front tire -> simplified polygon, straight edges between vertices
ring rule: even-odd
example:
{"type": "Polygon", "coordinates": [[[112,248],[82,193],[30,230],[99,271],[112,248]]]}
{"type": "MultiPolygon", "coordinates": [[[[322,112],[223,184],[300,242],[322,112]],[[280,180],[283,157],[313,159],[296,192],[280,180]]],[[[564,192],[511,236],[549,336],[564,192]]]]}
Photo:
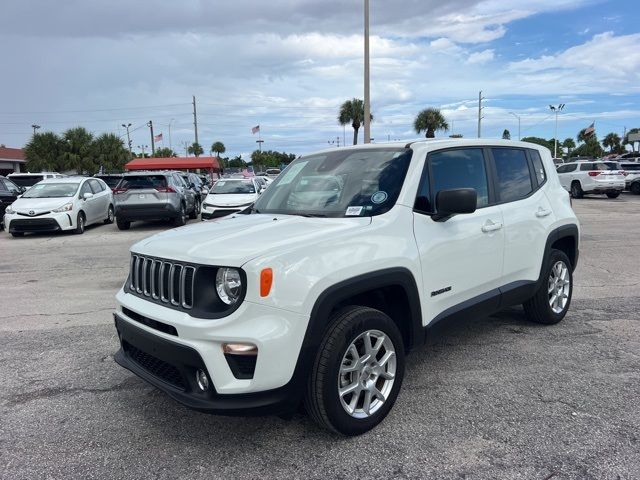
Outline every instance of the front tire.
{"type": "Polygon", "coordinates": [[[187,221],[187,217],[185,205],[181,203],[180,210],[177,217],[173,219],[173,224],[178,227],[186,225],[187,221]]]}
{"type": "Polygon", "coordinates": [[[606,194],[608,198],[613,199],[618,198],[620,196],[620,192],[607,192],[606,194]]]}
{"type": "Polygon", "coordinates": [[[543,272],[541,285],[533,297],[523,304],[526,316],[532,322],[549,325],[559,323],[565,316],[570,306],[572,297],[573,281],[571,264],[566,254],[559,250],[553,249],[550,253],[543,272]]]}
{"type": "Polygon", "coordinates": [[[349,436],[359,435],[372,429],[382,421],[393,407],[402,383],[405,365],[404,347],[401,333],[392,319],[382,312],[368,307],[350,306],[334,314],[317,353],[308,382],[305,398],[305,406],[310,415],[320,426],[337,433],[349,436]]]}
{"type": "Polygon", "coordinates": [[[582,190],[580,182],[576,181],[574,181],[571,185],[571,194],[573,198],[579,199],[583,198],[584,194],[583,190],[582,190]]]}
{"type": "Polygon", "coordinates": [[[196,199],[194,202],[194,207],[193,211],[189,214],[189,218],[192,219],[197,219],[198,215],[199,215],[201,210],[201,206],[200,202],[196,199]]]}
{"type": "Polygon", "coordinates": [[[74,231],[75,234],[83,234],[85,230],[85,221],[86,223],[85,215],[83,212],[79,212],[77,218],[77,225],[74,231]]]}
{"type": "Polygon", "coordinates": [[[630,189],[631,193],[635,194],[636,195],[640,195],[640,182],[636,182],[631,184],[630,189]]]}
{"type": "Polygon", "coordinates": [[[107,216],[107,217],[104,221],[105,224],[112,224],[114,221],[114,209],[112,205],[110,205],[108,209],[107,216]]]}

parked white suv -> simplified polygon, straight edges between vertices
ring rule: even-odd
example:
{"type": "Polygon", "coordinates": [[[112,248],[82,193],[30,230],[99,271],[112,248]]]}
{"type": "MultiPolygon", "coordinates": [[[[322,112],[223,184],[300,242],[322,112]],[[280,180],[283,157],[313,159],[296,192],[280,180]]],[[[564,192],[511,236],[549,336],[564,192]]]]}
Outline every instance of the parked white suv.
{"type": "Polygon", "coordinates": [[[121,344],[116,361],[187,406],[204,412],[228,414],[260,414],[292,412],[304,401],[308,413],[323,427],[349,436],[372,429],[388,414],[398,396],[405,370],[405,354],[421,346],[430,327],[445,319],[486,316],[510,305],[523,304],[529,320],[551,325],[563,320],[571,304],[573,272],[578,260],[579,226],[568,196],[560,184],[548,149],[519,141],[464,140],[424,141],[334,149],[295,160],[244,214],[239,214],[157,235],[132,246],[130,274],[117,296],[115,322],[121,344]]]}
{"type": "Polygon", "coordinates": [[[636,162],[618,162],[618,168],[624,171],[625,177],[625,189],[631,191],[633,194],[640,195],[640,163],[636,162]]]}
{"type": "Polygon", "coordinates": [[[240,212],[255,202],[266,187],[265,181],[260,177],[252,177],[250,178],[225,178],[218,180],[208,193],[202,205],[201,218],[205,220],[217,218],[240,212]]]}
{"type": "Polygon", "coordinates": [[[604,161],[583,161],[566,163],[558,167],[557,171],[561,184],[575,198],[581,198],[586,194],[605,194],[610,198],[617,198],[625,188],[625,177],[624,172],[620,170],[616,162],[604,161]]]}

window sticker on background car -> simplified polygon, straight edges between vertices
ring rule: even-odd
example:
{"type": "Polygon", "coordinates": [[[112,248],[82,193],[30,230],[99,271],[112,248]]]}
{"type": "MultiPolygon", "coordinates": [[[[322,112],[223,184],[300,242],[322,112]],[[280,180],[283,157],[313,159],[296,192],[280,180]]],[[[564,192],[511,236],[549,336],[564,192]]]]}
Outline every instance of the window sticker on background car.
{"type": "Polygon", "coordinates": [[[363,208],[362,206],[352,206],[348,207],[345,215],[348,216],[358,216],[362,214],[363,208]]]}
{"type": "Polygon", "coordinates": [[[285,174],[280,181],[278,185],[285,185],[290,183],[307,164],[309,162],[301,162],[288,168],[287,169],[285,174]]]}
{"type": "Polygon", "coordinates": [[[386,192],[382,191],[378,191],[371,196],[371,201],[375,204],[380,204],[384,203],[387,199],[388,198],[388,194],[386,192]]]}

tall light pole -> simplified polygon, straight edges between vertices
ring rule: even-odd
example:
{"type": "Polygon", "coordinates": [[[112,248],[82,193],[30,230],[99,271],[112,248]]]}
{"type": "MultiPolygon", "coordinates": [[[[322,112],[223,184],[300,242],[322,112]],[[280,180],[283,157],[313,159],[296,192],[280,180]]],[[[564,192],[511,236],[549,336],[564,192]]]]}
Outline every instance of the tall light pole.
{"type": "Polygon", "coordinates": [[[127,138],[128,142],[127,141],[128,149],[130,154],[130,158],[132,158],[132,143],[130,137],[130,130],[129,130],[132,125],[133,124],[130,123],[126,124],[122,124],[122,127],[126,129],[127,134],[127,138]]]}
{"type": "Polygon", "coordinates": [[[482,108],[482,101],[485,99],[482,95],[482,91],[479,92],[478,114],[478,130],[477,134],[478,138],[481,138],[481,122],[483,118],[482,115],[483,106],[482,108]]]}
{"type": "Polygon", "coordinates": [[[153,124],[151,120],[147,123],[147,125],[150,129],[151,144],[152,152],[152,156],[155,156],[155,144],[154,137],[153,124]]]}
{"type": "Polygon", "coordinates": [[[172,150],[171,129],[172,122],[173,122],[176,120],[173,118],[169,121],[168,128],[170,150],[172,150]]]}
{"type": "Polygon", "coordinates": [[[371,120],[370,95],[370,56],[369,33],[370,20],[369,13],[370,0],[364,0],[364,51],[364,133],[364,143],[367,144],[371,142],[371,128],[370,124],[371,120]]]}
{"type": "Polygon", "coordinates": [[[509,112],[509,114],[517,118],[518,122],[518,139],[521,140],[521,116],[518,115],[512,112],[509,112]]]}
{"type": "Polygon", "coordinates": [[[32,124],[31,126],[33,129],[33,134],[35,137],[36,131],[37,130],[41,128],[41,126],[36,124],[32,124]]]}
{"type": "Polygon", "coordinates": [[[142,158],[145,158],[145,148],[148,148],[148,145],[138,145],[138,148],[141,149],[142,153],[142,158]]]}
{"type": "Polygon", "coordinates": [[[561,104],[557,107],[553,106],[554,105],[549,105],[550,109],[554,112],[555,112],[555,123],[554,146],[554,159],[557,158],[557,153],[558,141],[557,137],[558,129],[558,116],[560,112],[564,109],[565,105],[566,104],[561,104]]]}

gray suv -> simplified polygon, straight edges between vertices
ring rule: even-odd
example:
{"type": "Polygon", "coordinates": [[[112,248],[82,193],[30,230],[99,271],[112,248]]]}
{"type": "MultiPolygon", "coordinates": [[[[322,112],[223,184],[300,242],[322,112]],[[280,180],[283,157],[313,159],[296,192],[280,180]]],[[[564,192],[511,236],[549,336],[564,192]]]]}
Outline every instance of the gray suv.
{"type": "Polygon", "coordinates": [[[165,219],[172,220],[175,226],[186,225],[187,217],[194,219],[198,217],[198,206],[195,192],[186,183],[179,172],[164,172],[138,172],[125,174],[114,190],[115,212],[117,225],[120,230],[129,230],[132,221],[145,220],[160,220],[165,219]]]}

